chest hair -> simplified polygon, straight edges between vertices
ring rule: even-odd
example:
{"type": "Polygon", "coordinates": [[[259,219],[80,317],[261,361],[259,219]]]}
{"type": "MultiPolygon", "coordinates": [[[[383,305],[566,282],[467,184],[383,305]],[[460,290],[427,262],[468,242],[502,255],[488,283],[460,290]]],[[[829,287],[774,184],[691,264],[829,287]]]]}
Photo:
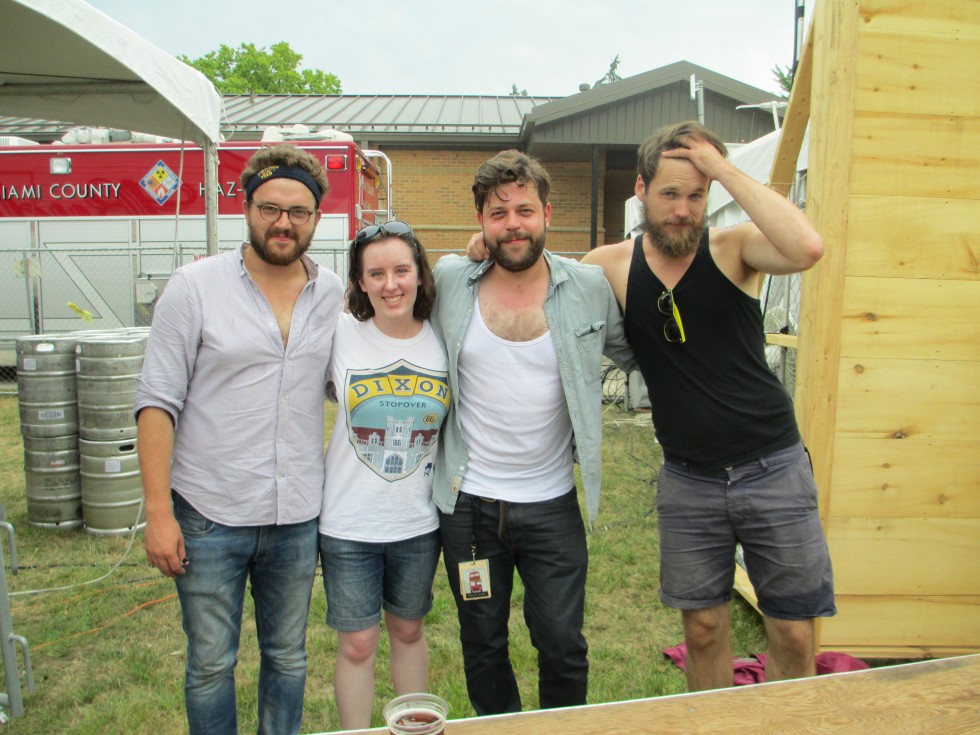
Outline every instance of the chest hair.
{"type": "Polygon", "coordinates": [[[534,340],[546,333],[549,329],[543,308],[544,296],[537,294],[504,294],[494,289],[486,289],[480,291],[479,306],[483,320],[492,333],[502,339],[513,342],[526,342],[534,340]]]}

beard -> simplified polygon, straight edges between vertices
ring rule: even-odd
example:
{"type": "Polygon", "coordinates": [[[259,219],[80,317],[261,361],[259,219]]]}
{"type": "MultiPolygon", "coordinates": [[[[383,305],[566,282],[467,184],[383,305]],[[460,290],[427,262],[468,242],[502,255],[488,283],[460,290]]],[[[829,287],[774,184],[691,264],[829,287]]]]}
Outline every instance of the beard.
{"type": "Polygon", "coordinates": [[[510,232],[505,238],[492,241],[484,235],[484,241],[494,262],[510,272],[518,272],[526,270],[535,264],[540,258],[545,246],[546,236],[546,229],[537,238],[533,237],[528,231],[510,232]],[[523,253],[513,255],[505,250],[503,245],[507,242],[514,239],[529,239],[529,244],[523,253]]]}
{"type": "Polygon", "coordinates": [[[650,237],[650,241],[654,248],[658,250],[667,257],[680,259],[689,255],[697,250],[705,225],[706,218],[703,214],[699,220],[688,219],[666,222],[662,225],[651,221],[647,216],[645,205],[643,211],[645,231],[650,237]],[[677,235],[670,234],[666,228],[667,224],[678,226],[682,225],[688,227],[685,231],[677,235]]]}
{"type": "Polygon", "coordinates": [[[288,266],[300,259],[303,254],[309,249],[312,241],[313,233],[311,232],[303,238],[299,237],[293,228],[279,228],[275,226],[269,228],[263,233],[256,227],[249,223],[248,227],[250,244],[257,256],[265,263],[276,266],[288,266]],[[268,240],[272,237],[289,237],[294,241],[294,245],[286,251],[270,247],[268,240]]]}

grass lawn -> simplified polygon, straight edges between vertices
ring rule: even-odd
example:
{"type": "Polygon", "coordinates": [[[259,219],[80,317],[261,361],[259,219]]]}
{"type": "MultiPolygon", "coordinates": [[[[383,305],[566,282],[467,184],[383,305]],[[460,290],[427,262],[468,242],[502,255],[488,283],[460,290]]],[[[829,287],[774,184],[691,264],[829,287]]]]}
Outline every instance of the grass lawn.
{"type": "MultiPolygon", "coordinates": [[[[19,571],[11,574],[9,549],[5,548],[14,632],[29,640],[36,691],[25,695],[26,716],[3,727],[11,733],[117,733],[156,735],[184,732],[183,694],[184,640],[173,583],[147,565],[139,534],[135,539],[33,528],[27,522],[22,451],[16,397],[0,397],[0,502],[15,529],[19,571]]],[[[590,645],[591,671],[589,701],[595,703],[684,692],[685,676],[662,655],[662,649],[682,641],[679,615],[657,602],[658,544],[653,506],[661,457],[647,414],[630,414],[610,405],[606,412],[603,496],[599,519],[589,536],[590,566],[585,632],[590,645]]],[[[430,654],[430,689],[450,701],[452,718],[473,715],[465,691],[455,609],[441,566],[435,585],[435,606],[426,623],[430,654]]],[[[332,675],[337,636],[323,624],[326,603],[319,575],[314,590],[308,639],[309,671],[304,729],[311,733],[339,728],[333,699],[332,675]]],[[[251,611],[247,604],[237,676],[241,732],[254,732],[257,657],[251,611]]],[[[536,659],[521,616],[522,590],[517,586],[512,607],[512,653],[526,710],[537,706],[536,659]]],[[[738,656],[765,650],[761,621],[747,604],[737,599],[734,605],[734,654],[738,656]]],[[[381,725],[380,708],[392,695],[385,637],[379,657],[375,725],[381,725]]]]}

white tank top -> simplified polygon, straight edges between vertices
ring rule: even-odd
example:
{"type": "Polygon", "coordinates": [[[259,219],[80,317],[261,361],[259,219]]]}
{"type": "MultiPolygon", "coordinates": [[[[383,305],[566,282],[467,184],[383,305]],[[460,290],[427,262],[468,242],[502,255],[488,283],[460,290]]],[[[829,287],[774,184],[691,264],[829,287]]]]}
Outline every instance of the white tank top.
{"type": "Polygon", "coordinates": [[[465,334],[459,357],[459,409],[462,432],[470,456],[461,490],[474,495],[516,502],[537,502],[561,496],[574,487],[572,427],[559,374],[556,351],[549,332],[529,342],[511,342],[494,335],[485,324],[477,302],[465,334]]]}

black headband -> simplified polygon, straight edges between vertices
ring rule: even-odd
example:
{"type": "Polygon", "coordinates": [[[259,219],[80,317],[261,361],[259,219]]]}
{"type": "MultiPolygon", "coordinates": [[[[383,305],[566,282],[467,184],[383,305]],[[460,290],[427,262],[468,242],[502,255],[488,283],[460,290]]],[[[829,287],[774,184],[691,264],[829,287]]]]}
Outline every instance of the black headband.
{"type": "Polygon", "coordinates": [[[295,180],[305,185],[313,194],[315,201],[315,206],[319,207],[322,195],[320,187],[311,175],[301,168],[294,166],[274,165],[261,169],[250,178],[245,187],[246,199],[251,200],[253,192],[262,184],[274,178],[287,178],[295,180]]]}

